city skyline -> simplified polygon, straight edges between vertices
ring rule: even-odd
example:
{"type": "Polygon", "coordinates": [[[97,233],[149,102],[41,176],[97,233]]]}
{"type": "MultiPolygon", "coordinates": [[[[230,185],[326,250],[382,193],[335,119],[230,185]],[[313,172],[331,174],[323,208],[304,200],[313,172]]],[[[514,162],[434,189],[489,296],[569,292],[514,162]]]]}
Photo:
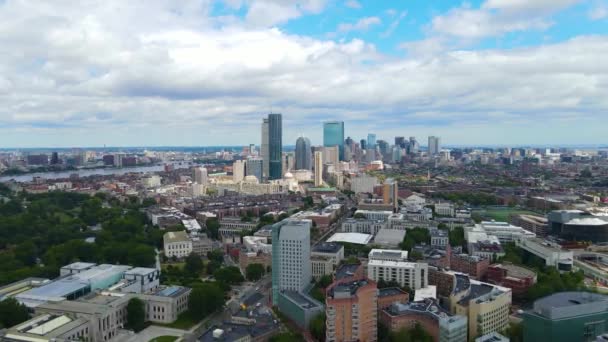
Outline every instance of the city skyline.
{"type": "Polygon", "coordinates": [[[270,111],[283,113],[284,139],[292,145],[301,132],[317,145],[322,139],[322,121],[345,121],[345,136],[362,137],[373,131],[380,137],[437,135],[454,145],[568,145],[604,143],[607,79],[601,56],[608,54],[608,5],[605,0],[579,1],[575,0],[535,1],[477,0],[465,3],[438,1],[399,4],[387,2],[303,0],[284,2],[274,0],[155,2],[94,1],[86,4],[0,1],[0,39],[7,52],[0,57],[0,147],[145,146],[197,146],[258,144],[259,118],[270,111]]]}

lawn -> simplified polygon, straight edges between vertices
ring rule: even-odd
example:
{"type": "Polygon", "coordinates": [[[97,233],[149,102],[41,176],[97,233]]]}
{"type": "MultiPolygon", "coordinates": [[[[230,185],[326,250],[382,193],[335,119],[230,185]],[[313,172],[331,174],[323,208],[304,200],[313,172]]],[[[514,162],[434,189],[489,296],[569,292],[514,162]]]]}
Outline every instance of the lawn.
{"type": "Polygon", "coordinates": [[[485,218],[489,219],[493,219],[499,221],[508,222],[511,215],[522,214],[539,215],[530,211],[518,209],[513,209],[496,209],[480,210],[478,213],[485,218]]]}
{"type": "Polygon", "coordinates": [[[155,323],[154,325],[162,326],[172,328],[186,330],[188,330],[198,323],[201,322],[190,315],[188,311],[186,311],[178,316],[178,319],[174,322],[169,324],[165,324],[155,323]]]}
{"type": "Polygon", "coordinates": [[[149,342],[172,342],[177,340],[179,338],[175,336],[161,336],[150,340],[149,342]]]}

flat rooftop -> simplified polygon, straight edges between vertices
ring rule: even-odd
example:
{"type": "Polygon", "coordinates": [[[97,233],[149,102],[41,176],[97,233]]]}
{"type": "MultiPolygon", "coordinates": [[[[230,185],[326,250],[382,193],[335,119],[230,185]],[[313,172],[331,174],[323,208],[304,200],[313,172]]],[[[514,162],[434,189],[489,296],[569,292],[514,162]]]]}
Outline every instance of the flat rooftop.
{"type": "Polygon", "coordinates": [[[535,307],[537,306],[547,308],[574,307],[583,304],[598,302],[608,302],[608,296],[594,293],[586,292],[560,292],[548,296],[538,300],[534,303],[535,307]]]}
{"type": "Polygon", "coordinates": [[[359,267],[363,267],[359,264],[342,264],[336,269],[335,276],[336,280],[339,280],[344,278],[353,276],[359,268],[359,267]]]}
{"type": "Polygon", "coordinates": [[[330,237],[326,242],[343,242],[357,244],[364,245],[368,244],[371,240],[373,236],[369,234],[357,233],[336,233],[330,237]]]}
{"type": "Polygon", "coordinates": [[[153,268],[136,267],[132,269],[125,272],[126,275],[148,275],[148,274],[156,272],[157,270],[153,268]]]}
{"type": "Polygon", "coordinates": [[[334,254],[339,252],[343,247],[341,244],[333,242],[324,242],[315,246],[312,250],[312,252],[325,253],[330,253],[334,254]]]}
{"type": "Polygon", "coordinates": [[[383,288],[378,290],[378,296],[379,298],[384,297],[400,295],[408,295],[408,293],[396,287],[392,287],[388,288],[383,288]]]}
{"type": "Polygon", "coordinates": [[[299,306],[306,309],[312,309],[310,308],[320,307],[321,305],[313,299],[312,298],[295,291],[283,291],[282,294],[287,298],[288,298],[294,302],[299,306]]]}
{"type": "Polygon", "coordinates": [[[177,297],[190,290],[188,288],[180,286],[169,286],[167,287],[161,287],[153,294],[155,295],[165,297],[177,297]]]}
{"type": "Polygon", "coordinates": [[[79,262],[74,262],[74,263],[61,267],[61,269],[78,270],[83,270],[88,269],[96,265],[95,263],[79,262]]]}

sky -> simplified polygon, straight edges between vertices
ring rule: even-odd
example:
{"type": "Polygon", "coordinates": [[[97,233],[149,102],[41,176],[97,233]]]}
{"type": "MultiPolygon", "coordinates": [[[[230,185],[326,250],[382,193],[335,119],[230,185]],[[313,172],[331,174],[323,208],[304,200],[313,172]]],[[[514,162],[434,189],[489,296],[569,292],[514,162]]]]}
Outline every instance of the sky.
{"type": "Polygon", "coordinates": [[[343,119],[347,136],[360,140],[370,132],[390,142],[396,136],[416,136],[424,146],[428,135],[439,135],[445,145],[536,145],[607,144],[608,123],[608,0],[480,0],[476,1],[414,0],[72,0],[0,0],[0,147],[149,146],[191,146],[260,144],[261,120],[269,111],[283,113],[283,142],[288,145],[304,134],[315,144],[322,144],[322,122],[343,119]]]}

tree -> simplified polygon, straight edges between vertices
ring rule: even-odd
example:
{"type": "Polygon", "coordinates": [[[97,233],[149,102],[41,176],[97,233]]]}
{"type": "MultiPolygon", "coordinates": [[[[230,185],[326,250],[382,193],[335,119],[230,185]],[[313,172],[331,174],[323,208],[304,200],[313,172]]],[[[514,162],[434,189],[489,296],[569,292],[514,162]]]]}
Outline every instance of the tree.
{"type": "Polygon", "coordinates": [[[133,298],[128,301],[127,307],[127,326],[137,332],[141,330],[145,327],[145,305],[143,301],[138,298],[133,298]]]}
{"type": "Polygon", "coordinates": [[[194,253],[191,253],[186,257],[185,262],[185,267],[184,265],[185,270],[189,273],[198,275],[203,271],[204,267],[204,265],[201,259],[198,255],[194,253]]]}
{"type": "Polygon", "coordinates": [[[221,251],[217,250],[213,250],[207,253],[207,258],[211,261],[222,263],[223,261],[224,255],[221,251]]]}
{"type": "Polygon", "coordinates": [[[28,320],[29,316],[28,312],[27,307],[19,303],[16,299],[12,298],[7,298],[7,299],[0,301],[0,328],[8,328],[28,320]]]}
{"type": "Polygon", "coordinates": [[[213,274],[217,281],[222,282],[229,285],[237,285],[243,282],[244,279],[238,267],[232,266],[224,267],[217,270],[213,274]]]}
{"type": "Polygon", "coordinates": [[[208,236],[213,239],[219,239],[219,230],[220,224],[218,219],[216,218],[208,218],[205,223],[208,236]]]}
{"type": "Polygon", "coordinates": [[[214,312],[222,307],[224,302],[224,293],[216,284],[210,283],[202,283],[204,284],[195,285],[192,290],[189,298],[188,307],[190,314],[197,319],[202,319],[209,314],[214,312]]]}
{"type": "Polygon", "coordinates": [[[311,334],[316,340],[320,342],[324,342],[325,341],[326,331],[326,317],[325,313],[324,313],[317,315],[310,323],[310,330],[311,334]]]}
{"type": "Polygon", "coordinates": [[[256,281],[262,278],[263,274],[264,276],[265,269],[263,265],[258,263],[251,263],[253,264],[249,264],[246,268],[246,276],[249,281],[256,281]]]}
{"type": "Polygon", "coordinates": [[[463,246],[465,243],[464,233],[464,229],[461,227],[455,227],[455,228],[450,231],[449,231],[448,235],[450,244],[450,246],[463,246]]]}
{"type": "Polygon", "coordinates": [[[353,217],[353,218],[358,219],[364,219],[367,217],[364,214],[360,213],[355,213],[353,217]]]}

